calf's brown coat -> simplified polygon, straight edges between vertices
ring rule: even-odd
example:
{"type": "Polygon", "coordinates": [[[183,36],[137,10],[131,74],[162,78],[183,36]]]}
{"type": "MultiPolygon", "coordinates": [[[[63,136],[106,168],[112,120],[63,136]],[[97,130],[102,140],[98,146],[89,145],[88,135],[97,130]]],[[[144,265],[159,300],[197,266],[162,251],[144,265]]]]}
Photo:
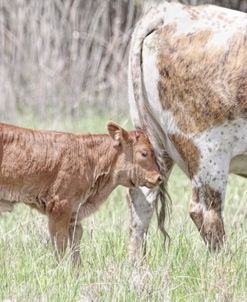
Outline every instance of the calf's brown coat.
{"type": "Polygon", "coordinates": [[[11,211],[16,203],[22,202],[37,209],[48,217],[48,222],[51,238],[59,253],[63,253],[69,241],[73,251],[74,261],[80,261],[79,245],[82,234],[81,219],[95,212],[116,186],[121,185],[128,187],[143,186],[152,187],[158,185],[161,179],[152,148],[146,135],[141,131],[134,131],[128,132],[111,121],[107,126],[109,134],[97,135],[85,135],[51,131],[37,131],[4,124],[0,124],[0,213],[4,211],[11,211]]]}

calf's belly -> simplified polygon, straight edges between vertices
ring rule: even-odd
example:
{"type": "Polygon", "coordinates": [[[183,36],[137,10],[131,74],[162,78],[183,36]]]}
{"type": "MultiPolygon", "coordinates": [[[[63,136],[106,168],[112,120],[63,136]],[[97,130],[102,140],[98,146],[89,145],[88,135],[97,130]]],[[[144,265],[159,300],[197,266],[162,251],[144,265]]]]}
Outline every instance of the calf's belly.
{"type": "Polygon", "coordinates": [[[3,212],[11,212],[16,204],[21,202],[26,204],[38,210],[42,213],[46,212],[45,211],[45,202],[37,195],[24,192],[22,190],[18,190],[15,188],[0,185],[0,213],[3,212]]]}

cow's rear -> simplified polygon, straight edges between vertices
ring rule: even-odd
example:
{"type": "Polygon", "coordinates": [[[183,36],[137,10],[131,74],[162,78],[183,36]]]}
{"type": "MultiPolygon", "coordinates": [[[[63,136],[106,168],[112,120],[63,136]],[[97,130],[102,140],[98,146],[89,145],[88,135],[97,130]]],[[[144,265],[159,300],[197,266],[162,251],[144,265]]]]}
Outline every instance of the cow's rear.
{"type": "MultiPolygon", "coordinates": [[[[165,173],[168,178],[174,161],[181,168],[192,181],[192,200],[190,206],[190,214],[206,243],[215,249],[221,245],[224,234],[224,229],[222,217],[222,209],[227,180],[227,176],[229,171],[239,174],[247,174],[247,168],[242,171],[240,162],[246,158],[247,150],[246,132],[247,126],[247,14],[209,5],[195,7],[166,2],[152,9],[140,20],[133,34],[130,53],[129,68],[129,97],[131,116],[136,127],[143,127],[147,129],[151,140],[155,148],[159,162],[163,163],[165,173]]],[[[135,237],[141,238],[147,229],[152,212],[150,208],[148,218],[144,218],[142,212],[146,212],[143,208],[137,211],[134,225],[139,221],[143,222],[136,229],[135,237]]],[[[149,200],[148,194],[136,191],[133,195],[133,204],[135,209],[139,199],[149,200]]]]}

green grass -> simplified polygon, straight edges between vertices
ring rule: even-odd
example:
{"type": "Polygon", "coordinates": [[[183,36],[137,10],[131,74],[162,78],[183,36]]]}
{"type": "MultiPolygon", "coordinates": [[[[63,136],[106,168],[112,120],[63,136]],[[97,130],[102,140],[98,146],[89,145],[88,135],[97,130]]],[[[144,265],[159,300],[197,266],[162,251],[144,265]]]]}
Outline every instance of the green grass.
{"type": "MultiPolygon", "coordinates": [[[[47,222],[45,217],[23,205],[18,206],[13,213],[3,215],[0,220],[0,301],[53,301],[177,301],[247,301],[247,227],[246,180],[239,177],[229,177],[229,181],[224,211],[226,232],[228,236],[227,243],[222,251],[218,254],[209,254],[187,212],[191,192],[189,180],[176,168],[172,174],[169,184],[169,188],[173,201],[171,220],[169,227],[169,233],[172,239],[169,252],[163,250],[162,237],[157,229],[157,222],[154,216],[148,237],[147,263],[141,267],[133,267],[128,261],[127,251],[128,239],[128,213],[124,189],[120,188],[114,191],[108,200],[97,213],[83,222],[84,230],[81,246],[82,266],[77,272],[70,264],[69,251],[61,263],[56,262],[49,239],[47,228],[47,222]]],[[[107,116],[95,120],[90,116],[84,118],[80,123],[75,125],[71,122],[58,125],[57,129],[75,129],[79,131],[104,132],[107,116]]],[[[129,126],[128,119],[113,119],[118,121],[129,126]]],[[[30,121],[23,121],[22,125],[30,125],[30,121]]],[[[47,124],[38,128],[47,128],[52,125],[47,124]]],[[[31,122],[37,129],[39,125],[31,122]]]]}

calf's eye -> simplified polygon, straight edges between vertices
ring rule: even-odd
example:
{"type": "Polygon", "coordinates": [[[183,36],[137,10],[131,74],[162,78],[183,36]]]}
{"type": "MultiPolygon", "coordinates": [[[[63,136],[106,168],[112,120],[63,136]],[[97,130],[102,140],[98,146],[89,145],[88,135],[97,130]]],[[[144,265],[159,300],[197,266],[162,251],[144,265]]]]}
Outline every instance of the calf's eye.
{"type": "Polygon", "coordinates": [[[142,151],[141,153],[142,157],[146,158],[148,154],[147,151],[142,151]]]}

